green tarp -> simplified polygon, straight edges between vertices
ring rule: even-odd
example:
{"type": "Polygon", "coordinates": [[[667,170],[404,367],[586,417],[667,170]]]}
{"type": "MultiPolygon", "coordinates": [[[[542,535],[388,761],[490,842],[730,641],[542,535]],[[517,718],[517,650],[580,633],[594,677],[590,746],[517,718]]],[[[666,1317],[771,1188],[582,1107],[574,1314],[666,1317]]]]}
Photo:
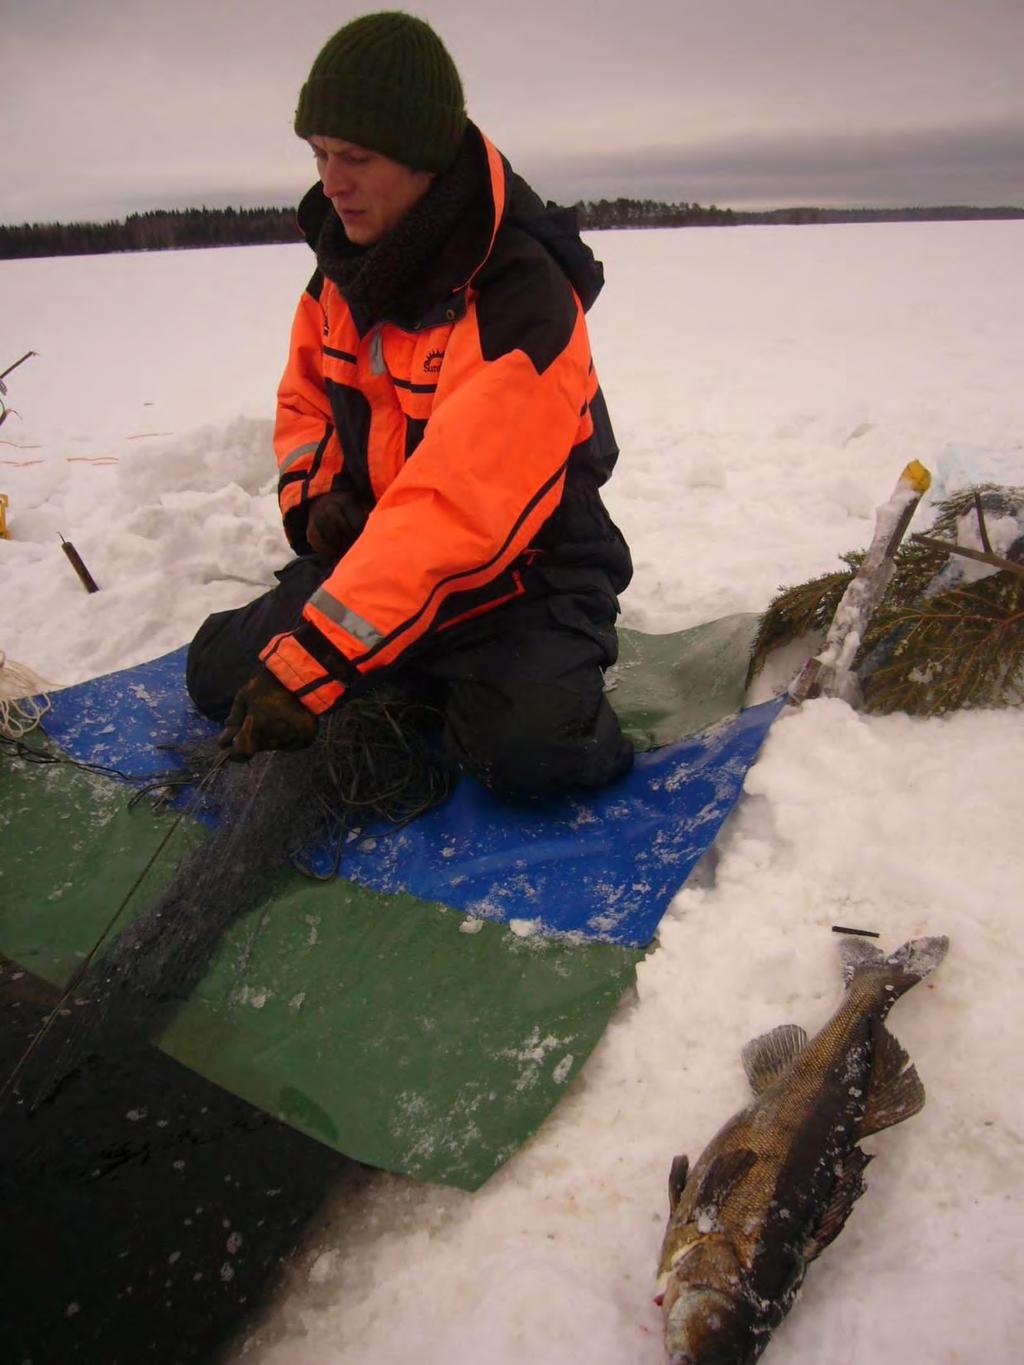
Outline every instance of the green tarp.
{"type": "MultiPolygon", "coordinates": [[[[382,896],[341,880],[319,884],[289,872],[278,879],[265,905],[228,931],[197,990],[158,1043],[171,1056],[301,1130],[368,1164],[472,1189],[483,1182],[543,1119],[597,1041],[641,954],[609,945],[571,945],[531,938],[407,896],[382,896]]],[[[2,948],[7,955],[39,977],[61,986],[102,932],[166,832],[168,818],[125,808],[125,789],[107,780],[62,767],[43,770],[9,763],[3,770],[2,948]]],[[[138,909],[170,873],[185,841],[203,835],[181,828],[131,904],[138,909]]]]}
{"type": "MultiPolygon", "coordinates": [[[[508,928],[403,895],[383,896],[342,880],[315,884],[291,871],[279,876],[263,905],[227,932],[200,984],[157,1044],[173,1058],[310,1135],[365,1163],[471,1189],[480,1185],[538,1126],[576,1075],[629,984],[641,952],[612,945],[521,938],[508,928]]],[[[62,766],[40,768],[7,761],[0,771],[0,950],[30,972],[61,987],[98,939],[166,833],[169,817],[126,807],[124,786],[62,766]]],[[[677,738],[739,706],[754,618],[746,616],[674,636],[626,638],[612,698],[641,747],[677,738]]],[[[183,822],[125,913],[144,907],[199,830],[183,822]]]]}
{"type": "Polygon", "coordinates": [[[756,613],[739,613],[677,632],[655,635],[623,629],[619,631],[619,659],[606,676],[610,697],[624,730],[639,751],[660,747],[703,730],[743,707],[750,654],[760,618],[756,613]]]}

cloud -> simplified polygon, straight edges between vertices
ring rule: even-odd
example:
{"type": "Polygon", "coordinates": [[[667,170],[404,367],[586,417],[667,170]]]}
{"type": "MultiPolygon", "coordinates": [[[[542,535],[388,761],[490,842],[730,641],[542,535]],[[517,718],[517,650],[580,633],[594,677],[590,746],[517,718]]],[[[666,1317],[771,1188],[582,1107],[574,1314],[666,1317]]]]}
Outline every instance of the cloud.
{"type": "MultiPolygon", "coordinates": [[[[820,136],[810,131],[772,138],[762,134],[671,146],[618,146],[602,152],[532,151],[517,159],[516,166],[544,196],[566,202],[623,196],[739,208],[803,205],[885,207],[962,204],[1024,206],[1024,123],[1023,119],[960,127],[880,131],[820,136]]],[[[113,160],[90,176],[88,192],[74,184],[54,186],[48,195],[48,219],[106,220],[157,207],[294,205],[314,178],[304,152],[290,135],[275,167],[259,156],[231,159],[225,168],[212,153],[191,162],[183,158],[140,167],[113,160]]],[[[39,221],[37,180],[17,171],[4,180],[5,222],[39,221]]]]}
{"type": "MultiPolygon", "coordinates": [[[[735,0],[516,0],[411,0],[408,7],[434,23],[460,67],[472,116],[542,191],[559,198],[629,195],[733,204],[932,202],[937,199],[1021,203],[1020,157],[1008,141],[1024,128],[1024,82],[1020,78],[1024,5],[1017,0],[735,0]]],[[[371,6],[312,0],[290,8],[275,0],[36,0],[6,7],[0,53],[0,98],[5,106],[0,222],[119,215],[145,207],[294,201],[311,177],[290,127],[297,93],[316,51],[336,26],[371,6]]]]}
{"type": "Polygon", "coordinates": [[[537,184],[555,187],[562,198],[645,197],[726,206],[853,205],[886,207],[968,203],[1024,206],[1024,117],[968,127],[874,130],[857,133],[821,135],[810,131],[784,136],[755,135],[672,146],[615,150],[602,155],[534,154],[526,168],[537,184]]]}

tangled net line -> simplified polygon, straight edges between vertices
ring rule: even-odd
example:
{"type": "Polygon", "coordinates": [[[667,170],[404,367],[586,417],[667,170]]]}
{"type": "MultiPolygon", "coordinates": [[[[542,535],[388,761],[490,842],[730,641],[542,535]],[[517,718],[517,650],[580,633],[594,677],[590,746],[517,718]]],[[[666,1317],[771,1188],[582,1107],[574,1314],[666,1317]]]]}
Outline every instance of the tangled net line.
{"type": "Polygon", "coordinates": [[[336,712],[328,714],[321,723],[322,740],[315,745],[311,797],[320,815],[319,837],[330,840],[335,850],[333,869],[324,875],[313,872],[298,854],[291,859],[300,871],[317,879],[334,877],[340,868],[344,842],[358,822],[373,816],[399,828],[440,803],[450,794],[452,774],[434,755],[431,739],[444,719],[437,709],[421,703],[384,696],[355,699],[336,712]]]}

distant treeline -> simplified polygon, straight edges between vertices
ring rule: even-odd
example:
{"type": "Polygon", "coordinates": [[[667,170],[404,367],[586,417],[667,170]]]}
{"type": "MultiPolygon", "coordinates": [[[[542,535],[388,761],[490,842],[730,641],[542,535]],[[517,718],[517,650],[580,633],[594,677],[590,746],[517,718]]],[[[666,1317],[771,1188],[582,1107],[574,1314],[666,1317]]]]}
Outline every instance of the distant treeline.
{"type": "MultiPolygon", "coordinates": [[[[30,224],[0,227],[0,259],[296,242],[301,239],[294,208],[249,208],[157,210],[129,215],[125,220],[102,223],[30,224]]],[[[696,203],[667,203],[619,197],[615,200],[581,201],[575,205],[583,229],[781,224],[796,225],[835,223],[996,219],[1024,219],[1024,208],[945,206],[896,209],[826,209],[805,207],[753,212],[702,206],[696,203]]]]}
{"type": "Polygon", "coordinates": [[[733,211],[712,206],[704,207],[697,203],[679,203],[669,204],[649,199],[639,200],[620,197],[614,200],[580,201],[575,204],[581,227],[588,230],[623,227],[672,227],[729,225],[736,220],[733,211]]]}
{"type": "Polygon", "coordinates": [[[795,225],[868,222],[939,221],[1024,218],[1024,208],[1008,207],[935,206],[894,209],[796,207],[764,211],[748,211],[703,207],[696,203],[667,204],[649,199],[641,200],[619,198],[614,200],[584,201],[575,205],[583,228],[718,226],[764,224],[795,225]]]}
{"type": "Polygon", "coordinates": [[[157,210],[129,215],[125,220],[101,223],[31,224],[0,226],[0,259],[176,249],[196,247],[233,246],[301,241],[295,210],[263,207],[247,209],[211,209],[157,210]]]}

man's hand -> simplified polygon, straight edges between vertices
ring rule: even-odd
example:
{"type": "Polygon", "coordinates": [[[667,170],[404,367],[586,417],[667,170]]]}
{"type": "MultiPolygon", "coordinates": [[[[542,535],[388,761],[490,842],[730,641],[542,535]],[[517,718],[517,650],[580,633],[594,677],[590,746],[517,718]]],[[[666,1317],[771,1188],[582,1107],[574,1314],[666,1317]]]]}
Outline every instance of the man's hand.
{"type": "Polygon", "coordinates": [[[261,668],[236,694],[224,728],[218,740],[219,747],[228,750],[228,759],[247,762],[258,752],[266,750],[295,750],[307,747],[312,743],[317,731],[317,717],[305,707],[265,668],[261,668]]]}
{"type": "Polygon", "coordinates": [[[341,491],[323,495],[310,502],[306,531],[306,537],[310,547],[324,567],[332,567],[353,544],[365,525],[368,513],[354,493],[341,491]]]}

